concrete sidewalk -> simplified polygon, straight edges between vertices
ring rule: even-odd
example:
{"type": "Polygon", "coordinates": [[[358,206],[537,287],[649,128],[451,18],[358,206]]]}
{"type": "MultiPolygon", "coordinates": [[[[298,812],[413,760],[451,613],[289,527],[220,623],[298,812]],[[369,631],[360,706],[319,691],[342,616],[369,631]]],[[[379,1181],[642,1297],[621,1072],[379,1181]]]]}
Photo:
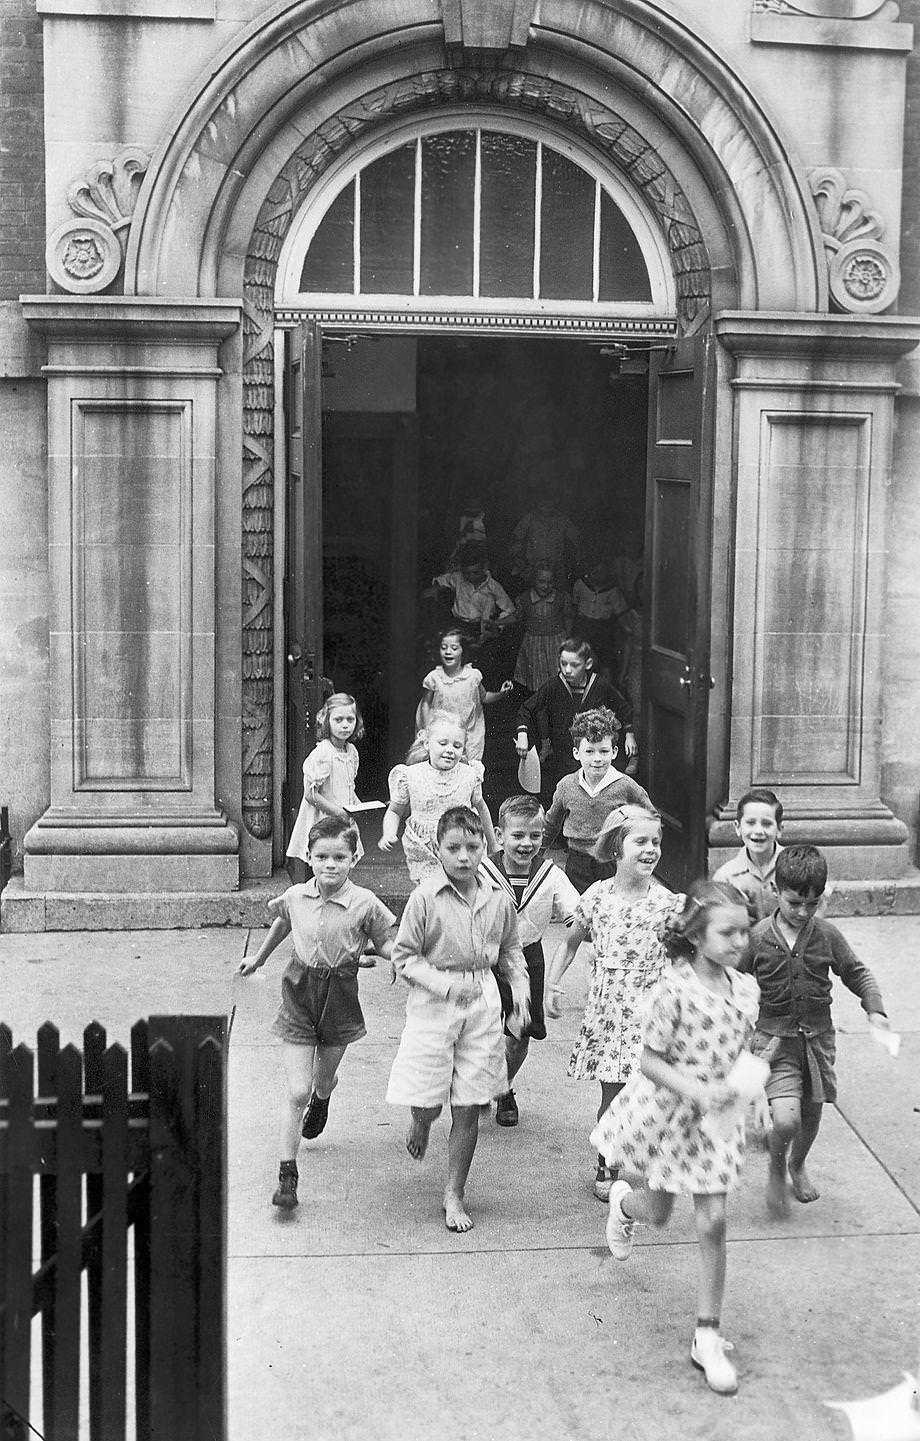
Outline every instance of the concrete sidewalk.
{"type": "Polygon", "coordinates": [[[387,967],[361,973],[368,1036],[346,1056],[324,1136],[300,1148],[301,1206],[288,1220],[269,1205],[277,1168],[275,1130],[281,1077],[269,1026],[276,1010],[283,951],[253,980],[232,979],[236,964],[260,937],[245,930],[0,936],[0,1016],[28,1043],[46,1018],[77,1043],[88,1020],[98,1019],[121,1041],[137,1016],[160,1012],[236,1010],[230,1050],[229,1379],[231,1441],[271,1436],[337,1441],[341,1438],[545,1441],[668,1441],[848,1437],[849,1423],[821,1403],[883,1392],[918,1364],[920,1244],[920,918],[843,920],[840,926],[879,978],[894,1026],[905,1038],[897,1062],[872,1042],[856,999],[839,988],[836,1005],[841,1103],[828,1111],[811,1167],[823,1198],[780,1224],[767,1221],[763,1205],[764,1157],[753,1151],[729,1215],[729,1266],[724,1329],[735,1344],[742,1389],[734,1399],[715,1397],[687,1362],[697,1269],[690,1205],[682,1202],[665,1232],[640,1231],[631,1261],[615,1263],[603,1243],[604,1208],[591,1196],[592,1159],[586,1138],[596,1109],[597,1086],[564,1079],[584,993],[584,965],[573,966],[564,1016],[533,1049],[517,1085],[522,1124],[507,1132],[484,1120],[468,1196],[476,1228],[466,1237],[447,1234],[441,1213],[446,1128],[437,1123],[426,1162],[416,1165],[404,1151],[405,1116],[384,1103],[385,1082],[402,1024],[404,990],[388,985],[387,967]]]}

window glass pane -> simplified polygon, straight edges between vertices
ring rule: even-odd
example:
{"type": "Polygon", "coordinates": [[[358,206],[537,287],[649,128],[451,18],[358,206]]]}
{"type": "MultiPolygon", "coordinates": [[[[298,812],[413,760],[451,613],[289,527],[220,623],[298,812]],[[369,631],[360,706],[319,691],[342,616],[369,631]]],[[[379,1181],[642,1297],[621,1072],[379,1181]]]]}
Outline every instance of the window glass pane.
{"type": "Polygon", "coordinates": [[[422,145],[421,266],[420,287],[422,294],[469,295],[472,291],[473,243],[473,206],[475,163],[475,132],[460,131],[423,138],[422,145]]]}
{"type": "Polygon", "coordinates": [[[601,222],[599,300],[604,301],[616,300],[651,301],[651,289],[645,262],[634,234],[622,213],[603,189],[601,195],[601,222]]]}
{"type": "Polygon", "coordinates": [[[564,156],[544,146],[542,172],[541,247],[541,294],[542,298],[591,300],[593,293],[593,244],[595,184],[593,179],[564,156]]]}
{"type": "Polygon", "coordinates": [[[411,294],[413,277],[413,232],[415,168],[415,144],[409,144],[380,159],[361,172],[361,265],[360,286],[362,293],[411,294]]]}
{"type": "Polygon", "coordinates": [[[339,293],[352,293],[354,283],[354,181],[333,202],[317,229],[306,256],[300,283],[300,291],[309,292],[325,291],[339,293]]]}
{"type": "Polygon", "coordinates": [[[510,135],[482,133],[481,144],[480,294],[484,296],[532,297],[533,292],[534,205],[536,180],[536,142],[510,135]]]}

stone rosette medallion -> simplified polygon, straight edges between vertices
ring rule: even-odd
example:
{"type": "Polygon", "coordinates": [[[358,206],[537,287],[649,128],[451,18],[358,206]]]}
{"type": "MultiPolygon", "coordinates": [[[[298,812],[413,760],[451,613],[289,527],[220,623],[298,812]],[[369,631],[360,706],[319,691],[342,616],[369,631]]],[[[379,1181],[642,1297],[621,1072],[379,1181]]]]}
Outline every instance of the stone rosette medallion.
{"type": "Polygon", "coordinates": [[[76,294],[91,294],[103,292],[115,281],[122,267],[125,240],[134,210],[140,185],[149,164],[148,153],[133,146],[124,148],[111,160],[97,162],[79,179],[69,186],[66,199],[76,218],[66,220],[51,233],[46,246],[46,266],[53,282],[63,291],[76,294]]]}
{"type": "Polygon", "coordinates": [[[809,172],[809,182],[818,212],[828,269],[828,282],[831,301],[836,310],[858,314],[877,314],[889,308],[896,299],[900,282],[900,274],[896,254],[884,243],[885,223],[866,192],[849,186],[842,172],[832,167],[820,167],[809,172]]]}

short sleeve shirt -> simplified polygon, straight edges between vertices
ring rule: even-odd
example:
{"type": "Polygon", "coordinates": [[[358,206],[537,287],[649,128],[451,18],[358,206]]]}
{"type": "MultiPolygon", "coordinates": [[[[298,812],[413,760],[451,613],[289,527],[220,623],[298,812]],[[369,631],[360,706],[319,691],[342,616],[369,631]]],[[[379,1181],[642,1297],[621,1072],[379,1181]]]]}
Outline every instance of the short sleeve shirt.
{"type": "Polygon", "coordinates": [[[395,935],[396,917],[372,892],[347,880],[339,890],[325,899],[320,894],[314,877],[304,884],[291,887],[269,904],[269,909],[290,922],[296,958],[307,968],[335,968],[356,963],[369,938],[377,950],[395,935]]]}

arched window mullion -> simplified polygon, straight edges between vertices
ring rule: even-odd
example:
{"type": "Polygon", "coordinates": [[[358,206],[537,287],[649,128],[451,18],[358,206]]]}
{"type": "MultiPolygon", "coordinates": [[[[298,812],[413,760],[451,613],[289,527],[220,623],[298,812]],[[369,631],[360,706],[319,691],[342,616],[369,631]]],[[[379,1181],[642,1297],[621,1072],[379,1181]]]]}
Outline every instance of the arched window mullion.
{"type": "Polygon", "coordinates": [[[359,295],[361,291],[361,170],[355,174],[354,195],[353,257],[353,290],[355,295],[359,295]]]}
{"type": "Polygon", "coordinates": [[[477,128],[475,132],[473,218],[473,283],[472,290],[473,298],[479,299],[480,295],[481,233],[481,194],[482,174],[481,129],[477,128]]]}
{"type": "Polygon", "coordinates": [[[536,147],[536,165],[534,215],[533,289],[533,299],[537,301],[540,297],[540,276],[542,233],[542,162],[543,148],[542,141],[538,141],[536,147]]]}
{"type": "Polygon", "coordinates": [[[592,269],[592,301],[596,305],[599,301],[600,283],[600,261],[602,198],[600,181],[595,179],[595,193],[593,231],[592,269]]]}
{"type": "Polygon", "coordinates": [[[422,191],[422,137],[418,136],[415,145],[415,178],[413,204],[413,296],[419,297],[421,289],[421,213],[422,191]]]}

